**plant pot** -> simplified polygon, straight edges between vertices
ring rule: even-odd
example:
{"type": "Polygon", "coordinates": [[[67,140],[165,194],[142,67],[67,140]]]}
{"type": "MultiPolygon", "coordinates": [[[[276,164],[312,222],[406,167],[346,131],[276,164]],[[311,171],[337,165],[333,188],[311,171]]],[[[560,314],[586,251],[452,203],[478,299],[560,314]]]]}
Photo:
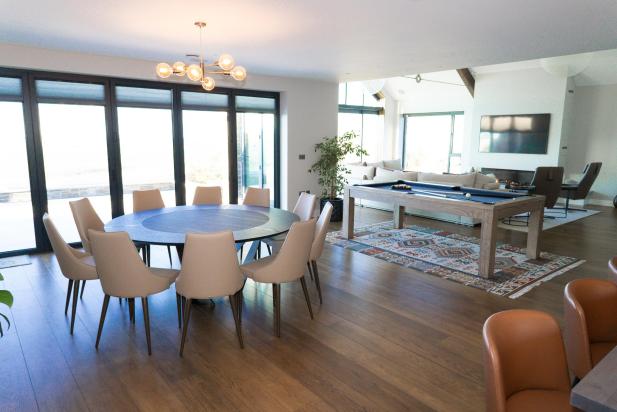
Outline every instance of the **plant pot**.
{"type": "Polygon", "coordinates": [[[343,215],[343,199],[339,198],[320,198],[320,212],[328,201],[333,205],[333,209],[330,221],[333,222],[338,222],[342,221],[343,215]]]}

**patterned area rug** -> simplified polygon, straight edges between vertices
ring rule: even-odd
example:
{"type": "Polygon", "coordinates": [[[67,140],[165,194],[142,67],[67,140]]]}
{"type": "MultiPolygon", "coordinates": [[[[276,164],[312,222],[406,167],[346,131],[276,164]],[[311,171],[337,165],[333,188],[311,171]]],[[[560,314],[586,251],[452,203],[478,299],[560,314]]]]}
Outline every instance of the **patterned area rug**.
{"type": "Polygon", "coordinates": [[[495,274],[490,280],[478,276],[479,238],[414,225],[401,229],[393,229],[391,222],[384,222],[356,229],[354,240],[345,240],[340,232],[330,232],[326,238],[329,243],[406,267],[483,290],[497,295],[515,298],[522,296],[534,287],[582,264],[585,260],[542,252],[539,259],[528,259],[525,254],[525,249],[506,244],[498,244],[496,250],[495,274]]]}

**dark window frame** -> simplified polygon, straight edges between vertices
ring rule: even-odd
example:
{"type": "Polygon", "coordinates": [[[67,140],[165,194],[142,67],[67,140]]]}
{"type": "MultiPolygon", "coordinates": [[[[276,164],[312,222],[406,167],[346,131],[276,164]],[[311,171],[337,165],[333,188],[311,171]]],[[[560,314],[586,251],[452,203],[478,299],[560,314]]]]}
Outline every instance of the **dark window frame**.
{"type": "MultiPolygon", "coordinates": [[[[176,201],[178,205],[186,204],[184,150],[182,123],[181,91],[189,91],[207,93],[197,84],[136,79],[107,76],[0,67],[0,77],[21,78],[22,96],[0,96],[0,101],[21,101],[23,105],[25,135],[36,244],[36,248],[0,252],[0,257],[12,256],[27,253],[51,251],[51,247],[42,223],[42,216],[47,210],[47,195],[38,108],[38,103],[89,104],[104,106],[107,143],[108,173],[110,188],[112,217],[123,215],[123,196],[122,171],[117,111],[117,107],[144,107],[123,103],[118,105],[115,94],[115,86],[168,89],[172,91],[172,129],[176,201]],[[44,80],[102,84],[104,88],[104,100],[97,102],[91,100],[42,98],[36,97],[35,80],[44,80]]],[[[230,186],[230,203],[237,203],[237,138],[235,96],[250,96],[271,98],[275,99],[275,110],[267,113],[275,113],[274,140],[274,207],[280,207],[280,92],[217,87],[211,94],[226,94],[228,98],[228,107],[197,108],[190,106],[185,109],[228,111],[229,172],[230,186]]],[[[262,112],[249,110],[245,112],[262,112]]]]}

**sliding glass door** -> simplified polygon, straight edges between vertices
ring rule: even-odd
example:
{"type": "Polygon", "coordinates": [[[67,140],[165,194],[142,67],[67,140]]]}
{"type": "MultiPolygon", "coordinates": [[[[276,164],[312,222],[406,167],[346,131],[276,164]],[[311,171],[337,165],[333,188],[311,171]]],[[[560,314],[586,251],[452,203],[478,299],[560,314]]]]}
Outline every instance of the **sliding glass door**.
{"type": "Polygon", "coordinates": [[[271,205],[274,205],[275,187],[275,159],[274,155],[275,137],[275,99],[241,96],[236,96],[236,104],[238,112],[236,121],[237,127],[237,159],[238,181],[238,202],[240,203],[249,187],[270,188],[271,205]]]}
{"type": "Polygon", "coordinates": [[[36,80],[40,134],[43,155],[48,211],[66,242],[76,242],[80,240],[68,202],[88,196],[103,221],[111,220],[111,204],[108,169],[106,128],[103,84],[95,84],[42,80],[36,80]]]}
{"type": "Polygon", "coordinates": [[[36,245],[34,226],[32,218],[33,214],[24,124],[21,79],[17,78],[0,77],[0,233],[0,253],[24,249],[34,249],[36,245]]]}
{"type": "Polygon", "coordinates": [[[171,105],[172,99],[172,92],[168,89],[153,89],[117,86],[116,90],[117,112],[122,172],[124,213],[132,213],[133,209],[132,192],[138,190],[159,189],[167,206],[176,206],[173,146],[172,115],[171,105]]]}
{"type": "Polygon", "coordinates": [[[218,186],[222,188],[224,202],[230,202],[229,138],[228,117],[227,107],[228,95],[191,92],[182,92],[182,121],[184,152],[186,203],[191,204],[197,186],[218,186]]]}
{"type": "Polygon", "coordinates": [[[42,222],[43,213],[49,212],[67,242],[77,243],[79,238],[68,202],[86,197],[90,199],[102,220],[109,221],[112,217],[132,212],[132,194],[135,190],[160,189],[167,206],[191,203],[196,186],[221,186],[225,202],[233,203],[241,201],[248,186],[271,188],[271,204],[278,205],[279,93],[221,88],[207,93],[198,85],[123,79],[95,76],[0,68],[0,257],[27,251],[49,251],[50,247],[42,222]]]}

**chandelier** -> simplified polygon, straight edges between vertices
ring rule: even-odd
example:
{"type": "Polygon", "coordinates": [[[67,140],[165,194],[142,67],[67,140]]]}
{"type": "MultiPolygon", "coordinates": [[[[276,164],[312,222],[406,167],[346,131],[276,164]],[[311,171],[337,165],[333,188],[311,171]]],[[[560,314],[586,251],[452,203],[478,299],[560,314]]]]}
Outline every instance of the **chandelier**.
{"type": "Polygon", "coordinates": [[[200,29],[200,55],[189,54],[187,57],[198,59],[198,63],[187,64],[179,60],[171,65],[165,62],[159,63],[156,67],[156,73],[161,78],[167,78],[173,75],[181,77],[185,75],[192,81],[199,82],[206,91],[212,91],[215,87],[215,81],[210,75],[217,75],[230,76],[237,81],[241,81],[245,80],[247,73],[245,68],[241,66],[236,66],[234,59],[230,54],[222,53],[214,63],[207,63],[203,57],[202,36],[203,30],[206,26],[206,22],[198,21],[193,24],[200,29]]]}

